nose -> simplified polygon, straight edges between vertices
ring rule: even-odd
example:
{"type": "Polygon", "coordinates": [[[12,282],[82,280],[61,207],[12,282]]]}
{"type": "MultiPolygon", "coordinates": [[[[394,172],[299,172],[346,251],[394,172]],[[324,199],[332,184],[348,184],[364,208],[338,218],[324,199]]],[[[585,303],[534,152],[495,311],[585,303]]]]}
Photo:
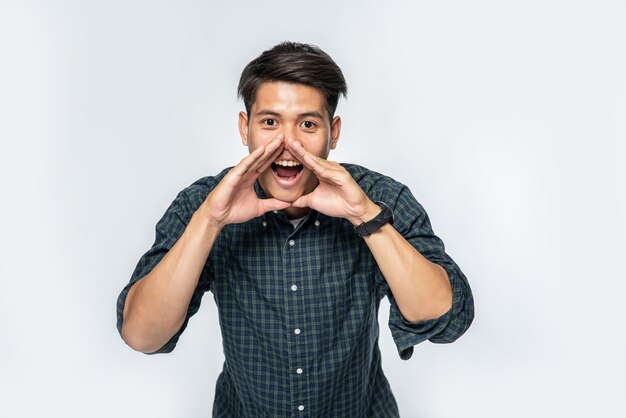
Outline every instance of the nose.
{"type": "Polygon", "coordinates": [[[293,126],[292,124],[283,124],[281,127],[281,131],[283,134],[285,139],[290,138],[297,138],[298,131],[297,130],[297,126],[293,126]]]}

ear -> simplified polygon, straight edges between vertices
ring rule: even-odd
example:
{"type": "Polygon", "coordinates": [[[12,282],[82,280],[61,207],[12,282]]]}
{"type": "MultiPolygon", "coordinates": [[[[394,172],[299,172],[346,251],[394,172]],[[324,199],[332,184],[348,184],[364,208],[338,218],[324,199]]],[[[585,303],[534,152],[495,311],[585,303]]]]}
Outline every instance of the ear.
{"type": "Polygon", "coordinates": [[[341,128],[341,119],[339,116],[335,116],[332,121],[331,126],[331,139],[330,148],[334,150],[336,146],[339,139],[341,128]]]}
{"type": "Polygon", "coordinates": [[[238,126],[243,145],[248,147],[248,118],[246,113],[242,111],[240,111],[238,117],[238,126]]]}

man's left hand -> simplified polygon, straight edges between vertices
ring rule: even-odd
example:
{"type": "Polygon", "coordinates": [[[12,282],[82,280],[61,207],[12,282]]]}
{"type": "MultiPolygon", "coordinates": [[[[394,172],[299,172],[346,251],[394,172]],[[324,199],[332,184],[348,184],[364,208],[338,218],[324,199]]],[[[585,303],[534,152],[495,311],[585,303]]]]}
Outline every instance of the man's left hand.
{"type": "Polygon", "coordinates": [[[344,167],[337,162],[329,161],[308,152],[297,139],[289,138],[285,143],[294,156],[318,178],[319,182],[318,186],[310,193],[300,197],[291,204],[295,207],[309,207],[328,216],[345,218],[354,225],[358,225],[375,217],[380,211],[380,207],[371,201],[344,167]]]}

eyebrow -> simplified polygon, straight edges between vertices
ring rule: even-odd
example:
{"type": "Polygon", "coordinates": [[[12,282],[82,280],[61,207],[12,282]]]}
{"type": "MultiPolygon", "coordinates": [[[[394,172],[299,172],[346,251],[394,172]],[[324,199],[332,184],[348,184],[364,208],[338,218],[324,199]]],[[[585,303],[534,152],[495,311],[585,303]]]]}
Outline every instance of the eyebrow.
{"type": "MultiPolygon", "coordinates": [[[[304,112],[299,114],[298,116],[301,117],[312,117],[317,118],[322,120],[324,119],[322,115],[318,112],[316,111],[312,111],[308,112],[304,112]]],[[[280,113],[270,110],[260,110],[254,114],[257,116],[281,116],[280,113]]]]}
{"type": "Polygon", "coordinates": [[[261,110],[257,112],[254,114],[257,116],[267,115],[274,116],[280,116],[280,114],[276,112],[268,110],[261,110]]]}
{"type": "Polygon", "coordinates": [[[324,119],[322,115],[318,112],[317,111],[314,111],[310,112],[305,112],[300,114],[299,116],[303,117],[303,116],[307,117],[311,117],[318,118],[323,120],[324,119]]]}

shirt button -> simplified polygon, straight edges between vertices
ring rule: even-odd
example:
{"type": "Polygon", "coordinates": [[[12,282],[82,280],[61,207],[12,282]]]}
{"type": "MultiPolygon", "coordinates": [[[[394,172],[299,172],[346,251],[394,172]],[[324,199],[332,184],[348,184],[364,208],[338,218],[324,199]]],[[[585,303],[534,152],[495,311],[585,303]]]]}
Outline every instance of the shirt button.
{"type": "Polygon", "coordinates": [[[303,372],[302,368],[299,368],[296,370],[297,374],[302,374],[303,372]]]}
{"type": "Polygon", "coordinates": [[[263,227],[266,227],[267,225],[266,221],[263,221],[262,223],[263,227]]]}
{"type": "Polygon", "coordinates": [[[273,210],[274,215],[275,214],[278,214],[278,210],[273,210]]]}
{"type": "Polygon", "coordinates": [[[295,335],[296,334],[297,335],[301,333],[301,330],[297,328],[294,330],[295,335]]]}
{"type": "Polygon", "coordinates": [[[321,223],[317,220],[314,222],[315,226],[319,226],[320,224],[321,223]]]}
{"type": "Polygon", "coordinates": [[[304,409],[304,407],[305,406],[302,405],[298,406],[298,410],[301,411],[305,410],[304,409]]]}
{"type": "Polygon", "coordinates": [[[293,284],[291,287],[292,292],[293,291],[296,291],[297,289],[297,285],[293,284]]]}
{"type": "Polygon", "coordinates": [[[295,241],[293,240],[289,240],[289,242],[288,242],[290,246],[294,246],[295,245],[295,241]]]}

